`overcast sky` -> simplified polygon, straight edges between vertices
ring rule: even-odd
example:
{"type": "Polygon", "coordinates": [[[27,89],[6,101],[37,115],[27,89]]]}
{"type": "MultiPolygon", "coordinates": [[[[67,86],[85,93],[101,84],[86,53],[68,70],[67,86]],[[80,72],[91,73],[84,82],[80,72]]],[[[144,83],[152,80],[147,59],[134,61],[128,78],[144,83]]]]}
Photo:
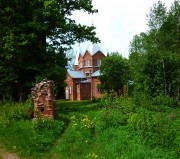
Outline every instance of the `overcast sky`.
{"type": "MultiPolygon", "coordinates": [[[[75,19],[77,23],[79,23],[87,25],[92,25],[92,22],[96,29],[96,33],[98,37],[99,37],[101,41],[100,46],[102,50],[110,52],[118,52],[123,55],[122,56],[127,58],[129,54],[129,45],[132,40],[133,36],[140,33],[141,32],[145,32],[148,28],[146,24],[147,24],[147,19],[146,15],[148,14],[150,9],[153,5],[153,3],[157,3],[159,1],[157,0],[103,0],[92,0],[94,8],[94,9],[98,9],[98,13],[92,14],[94,15],[89,15],[83,11],[79,12],[75,12],[72,17],[72,19],[75,19]]],[[[162,0],[162,2],[166,4],[167,8],[168,7],[172,4],[174,0],[162,0]]],[[[83,52],[84,52],[88,46],[89,42],[81,44],[80,45],[83,52]]],[[[78,44],[74,45],[76,46],[73,46],[74,51],[76,51],[78,44]]]]}

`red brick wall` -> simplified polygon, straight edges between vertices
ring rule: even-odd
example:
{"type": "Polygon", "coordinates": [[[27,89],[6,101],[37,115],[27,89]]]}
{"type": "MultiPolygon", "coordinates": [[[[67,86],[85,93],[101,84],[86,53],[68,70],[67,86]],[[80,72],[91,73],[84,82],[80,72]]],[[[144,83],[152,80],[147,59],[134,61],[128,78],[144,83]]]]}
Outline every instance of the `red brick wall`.
{"type": "Polygon", "coordinates": [[[80,89],[80,84],[77,84],[76,88],[77,92],[76,91],[77,95],[77,100],[81,100],[80,89]]]}
{"type": "Polygon", "coordinates": [[[71,97],[69,97],[71,101],[72,99],[73,101],[73,80],[70,76],[69,73],[67,73],[65,82],[67,86],[72,87],[70,88],[71,90],[69,96],[71,97]]]}
{"type": "MultiPolygon", "coordinates": [[[[101,82],[96,78],[92,78],[92,84],[83,83],[79,84],[80,94],[77,93],[77,84],[75,84],[83,79],[71,79],[70,75],[67,75],[67,80],[66,78],[65,83],[71,87],[70,101],[71,100],[78,100],[89,99],[92,97],[90,96],[97,98],[103,97],[104,94],[99,93],[97,90],[97,85],[101,82]],[[88,90],[90,91],[87,91],[88,90]]],[[[74,66],[74,70],[76,70],[81,71],[85,73],[85,72],[89,71],[90,73],[91,74],[96,71],[99,70],[98,62],[98,59],[100,59],[102,60],[105,56],[102,52],[98,51],[97,53],[92,56],[91,55],[87,50],[84,55],[83,57],[80,53],[78,60],[78,66],[74,66]],[[90,60],[90,66],[86,66],[86,61],[87,59],[90,60]],[[82,62],[82,66],[81,64],[82,62]]],[[[89,74],[85,74],[88,75],[89,77],[89,74]]]]}
{"type": "Polygon", "coordinates": [[[102,93],[98,92],[97,85],[100,84],[100,80],[98,79],[97,78],[97,77],[93,77],[92,79],[92,83],[91,87],[92,91],[92,98],[100,98],[104,96],[104,93],[102,93]]]}
{"type": "Polygon", "coordinates": [[[70,98],[70,100],[77,100],[77,88],[76,87],[78,86],[76,86],[78,82],[82,81],[80,80],[86,80],[84,79],[79,78],[75,79],[72,79],[70,75],[68,74],[70,73],[67,73],[65,82],[67,86],[71,87],[70,98]]]}
{"type": "MultiPolygon", "coordinates": [[[[84,63],[84,68],[83,72],[86,73],[88,70],[91,74],[92,72],[92,56],[91,55],[87,50],[83,57],[84,63]],[[90,61],[90,65],[88,67],[86,64],[86,60],[89,60],[90,61]]],[[[89,75],[88,74],[88,76],[89,76],[89,75]]]]}
{"type": "Polygon", "coordinates": [[[98,51],[97,53],[92,56],[93,64],[93,66],[98,66],[97,60],[100,59],[102,60],[105,56],[102,52],[98,51]]]}
{"type": "Polygon", "coordinates": [[[78,71],[79,67],[78,65],[73,65],[74,71],[78,71]]]}
{"type": "Polygon", "coordinates": [[[57,117],[57,113],[55,104],[54,89],[54,82],[51,80],[44,80],[39,83],[35,85],[36,86],[31,89],[32,99],[33,97],[34,111],[34,118],[38,118],[40,116],[42,117],[55,118],[57,117]]]}
{"type": "Polygon", "coordinates": [[[78,65],[79,65],[78,69],[80,72],[83,68],[84,67],[83,62],[83,58],[81,54],[80,53],[78,60],[78,65]],[[81,64],[82,62],[82,66],[81,64]]]}
{"type": "Polygon", "coordinates": [[[89,59],[90,61],[90,66],[92,66],[92,58],[91,54],[87,51],[86,51],[83,57],[84,61],[84,66],[86,66],[86,60],[89,59]]]}

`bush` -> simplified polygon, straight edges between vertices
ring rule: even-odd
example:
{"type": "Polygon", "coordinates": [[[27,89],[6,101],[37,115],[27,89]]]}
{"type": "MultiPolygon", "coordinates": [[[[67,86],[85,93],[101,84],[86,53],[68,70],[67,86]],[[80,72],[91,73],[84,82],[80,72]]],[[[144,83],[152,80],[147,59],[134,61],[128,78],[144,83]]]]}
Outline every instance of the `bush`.
{"type": "Polygon", "coordinates": [[[159,96],[153,98],[152,101],[152,105],[156,106],[161,110],[163,110],[163,108],[171,107],[172,108],[177,108],[178,106],[178,101],[175,101],[177,100],[168,96],[159,95],[159,96]]]}
{"type": "Polygon", "coordinates": [[[61,135],[63,128],[63,122],[56,120],[49,119],[45,118],[41,118],[32,121],[33,115],[33,110],[32,101],[28,100],[24,103],[13,103],[11,102],[1,103],[1,108],[2,110],[0,114],[0,139],[11,149],[18,150],[24,153],[24,154],[33,155],[48,151],[55,143],[55,140],[61,135]]]}
{"type": "Polygon", "coordinates": [[[33,105],[30,99],[29,99],[24,103],[19,103],[11,102],[1,103],[0,108],[1,106],[1,115],[0,113],[1,117],[2,117],[7,120],[24,120],[33,118],[33,105]]]}
{"type": "Polygon", "coordinates": [[[46,119],[39,119],[35,121],[26,120],[14,121],[10,121],[7,126],[0,130],[0,137],[5,144],[11,149],[22,151],[24,155],[36,155],[48,151],[55,144],[55,140],[60,136],[63,128],[62,123],[62,122],[54,120],[46,119]]]}
{"type": "Polygon", "coordinates": [[[123,128],[121,126],[130,127],[129,131],[133,134],[135,134],[141,137],[141,141],[147,145],[154,147],[160,147],[165,150],[168,150],[177,154],[179,154],[179,150],[178,148],[180,143],[178,138],[179,134],[177,130],[177,125],[174,126],[174,123],[178,121],[178,115],[172,112],[172,108],[168,106],[174,107],[175,101],[167,97],[165,101],[163,101],[164,97],[163,96],[154,98],[148,97],[144,94],[140,94],[133,98],[123,97],[116,97],[108,96],[103,99],[104,100],[105,108],[101,110],[98,120],[97,124],[96,129],[99,134],[104,133],[107,129],[116,128],[123,128]],[[160,111],[157,111],[157,108],[161,108],[160,111]]]}
{"type": "Polygon", "coordinates": [[[33,147],[33,151],[38,152],[43,152],[50,149],[54,144],[56,139],[61,135],[63,128],[63,122],[51,119],[44,118],[40,118],[36,120],[34,120],[32,126],[33,132],[33,136],[31,136],[31,141],[30,145],[33,147]]]}
{"type": "Polygon", "coordinates": [[[151,146],[161,146],[161,147],[166,149],[170,149],[175,147],[175,143],[174,142],[176,137],[176,133],[172,127],[172,121],[167,119],[165,115],[166,114],[159,113],[155,113],[150,111],[143,108],[142,108],[137,111],[138,112],[132,114],[128,121],[128,124],[138,133],[143,137],[143,139],[146,143],[147,144],[151,146]]]}

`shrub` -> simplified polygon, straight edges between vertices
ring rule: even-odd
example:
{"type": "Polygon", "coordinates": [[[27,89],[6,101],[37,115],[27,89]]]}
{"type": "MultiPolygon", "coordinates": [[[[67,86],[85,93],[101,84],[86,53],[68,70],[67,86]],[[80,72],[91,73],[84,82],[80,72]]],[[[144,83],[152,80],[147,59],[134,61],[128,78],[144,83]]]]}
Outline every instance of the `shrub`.
{"type": "Polygon", "coordinates": [[[30,143],[34,150],[34,151],[39,152],[43,152],[50,149],[50,147],[52,147],[56,139],[61,135],[63,128],[63,122],[51,119],[44,118],[40,118],[36,120],[34,120],[32,126],[33,132],[33,136],[31,136],[31,143],[30,143]]]}
{"type": "Polygon", "coordinates": [[[32,103],[29,98],[25,103],[19,103],[11,102],[1,103],[1,116],[3,116],[3,118],[7,120],[7,119],[10,120],[20,120],[31,119],[33,116],[33,107],[32,103]]]}
{"type": "Polygon", "coordinates": [[[172,128],[172,121],[167,119],[164,114],[160,113],[155,113],[150,111],[143,108],[142,108],[137,111],[138,112],[132,114],[128,121],[128,124],[138,133],[143,137],[143,139],[146,143],[147,144],[153,146],[160,146],[164,148],[169,149],[175,146],[174,143],[174,141],[176,137],[176,133],[172,128]]]}
{"type": "Polygon", "coordinates": [[[161,110],[163,110],[163,108],[171,107],[172,108],[177,108],[178,106],[178,101],[175,99],[168,96],[158,95],[160,96],[154,97],[152,100],[152,104],[155,106],[159,106],[157,107],[161,110]]]}
{"type": "Polygon", "coordinates": [[[14,121],[9,122],[8,126],[0,130],[0,137],[4,143],[6,143],[10,149],[15,149],[21,151],[25,155],[36,155],[46,151],[50,150],[55,143],[55,141],[61,134],[63,128],[62,123],[62,122],[54,120],[44,119],[39,119],[35,121],[26,120],[14,121]]]}

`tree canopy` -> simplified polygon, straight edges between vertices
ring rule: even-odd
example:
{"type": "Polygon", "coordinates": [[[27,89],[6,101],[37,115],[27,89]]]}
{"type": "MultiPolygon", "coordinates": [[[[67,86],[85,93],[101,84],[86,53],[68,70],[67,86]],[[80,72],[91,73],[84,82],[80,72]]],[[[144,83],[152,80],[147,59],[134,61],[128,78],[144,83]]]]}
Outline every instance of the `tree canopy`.
{"type": "Polygon", "coordinates": [[[11,97],[15,99],[22,99],[26,98],[28,93],[30,93],[30,89],[35,82],[44,78],[50,78],[54,80],[58,87],[63,87],[66,71],[64,67],[67,65],[67,60],[65,57],[65,50],[77,41],[82,42],[85,40],[89,40],[95,42],[99,42],[99,39],[95,35],[95,27],[78,24],[70,18],[74,10],[82,10],[89,13],[89,14],[98,12],[93,8],[91,0],[74,0],[70,1],[66,0],[16,0],[10,1],[2,0],[0,3],[0,54],[0,97],[11,97]]]}
{"type": "Polygon", "coordinates": [[[180,76],[179,72],[180,66],[180,2],[176,0],[175,0],[168,11],[166,7],[161,1],[153,5],[148,16],[148,24],[149,28],[147,32],[143,33],[143,32],[138,35],[135,35],[130,45],[130,53],[129,60],[134,81],[136,85],[136,89],[147,93],[150,95],[154,96],[162,94],[163,95],[180,98],[180,86],[180,76]]]}
{"type": "Polygon", "coordinates": [[[126,83],[127,81],[128,69],[128,65],[127,60],[117,53],[113,53],[113,54],[103,59],[102,63],[100,67],[100,74],[99,78],[101,82],[100,88],[102,89],[100,90],[104,90],[108,92],[113,91],[117,93],[118,95],[120,94],[123,87],[126,83]]]}

